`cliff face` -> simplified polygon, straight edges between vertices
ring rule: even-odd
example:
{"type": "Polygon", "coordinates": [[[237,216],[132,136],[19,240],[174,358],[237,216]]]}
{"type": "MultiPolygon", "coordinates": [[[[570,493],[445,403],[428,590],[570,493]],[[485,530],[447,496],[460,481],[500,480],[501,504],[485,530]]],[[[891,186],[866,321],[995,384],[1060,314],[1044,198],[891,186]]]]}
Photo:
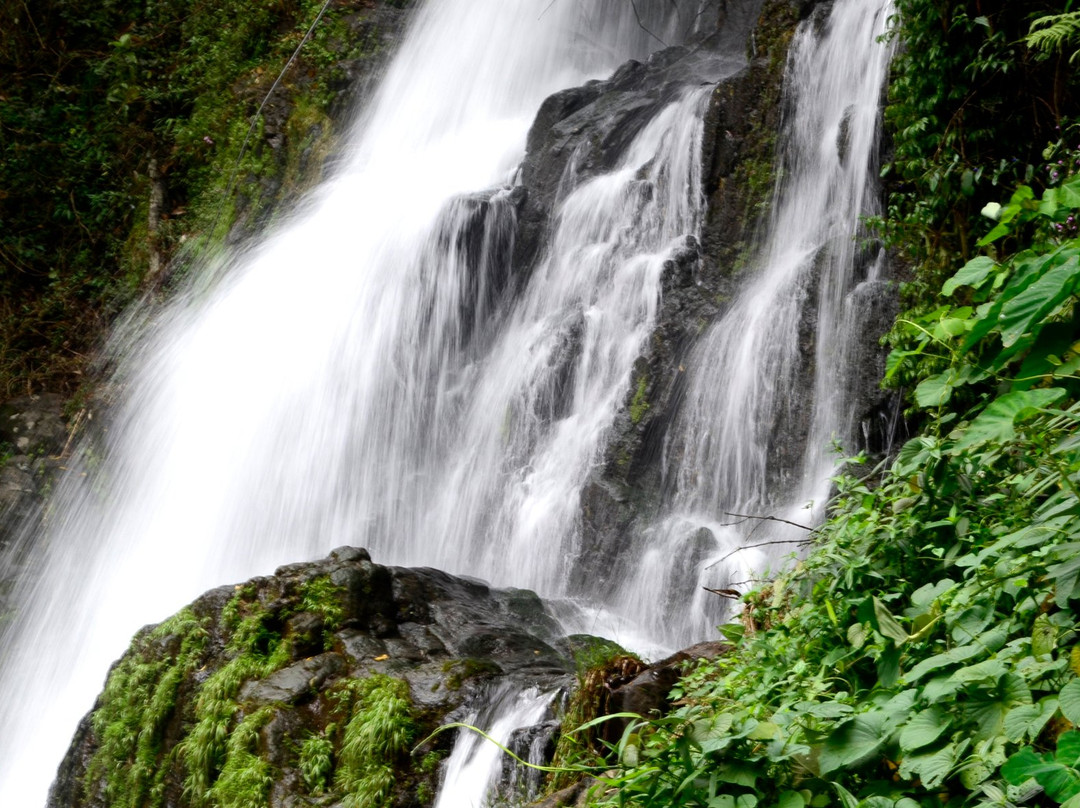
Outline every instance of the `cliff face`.
{"type": "Polygon", "coordinates": [[[333,0],[294,61],[288,62],[324,4],[310,0],[293,3],[220,2],[193,10],[186,0],[152,3],[48,0],[0,8],[0,70],[6,78],[0,92],[0,617],[9,614],[8,598],[35,532],[33,528],[58,470],[70,464],[68,452],[107,408],[101,389],[101,347],[114,316],[138,296],[164,294],[192,255],[223,239],[234,242],[256,233],[320,179],[354,107],[365,100],[403,32],[412,10],[411,0],[333,0]]]}

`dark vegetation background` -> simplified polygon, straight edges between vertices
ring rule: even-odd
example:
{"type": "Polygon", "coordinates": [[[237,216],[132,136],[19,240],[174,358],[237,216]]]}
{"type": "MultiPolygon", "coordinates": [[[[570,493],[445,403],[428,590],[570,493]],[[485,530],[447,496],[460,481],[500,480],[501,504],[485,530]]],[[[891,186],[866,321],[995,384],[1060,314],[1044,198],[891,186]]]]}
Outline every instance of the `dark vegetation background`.
{"type": "Polygon", "coordinates": [[[69,394],[77,388],[92,353],[112,317],[148,284],[151,267],[166,267],[180,248],[239,229],[256,229],[273,204],[293,195],[303,183],[316,179],[332,142],[334,110],[355,101],[355,83],[374,72],[402,24],[401,11],[411,0],[334,0],[259,118],[249,149],[236,164],[253,115],[321,8],[317,0],[166,0],[150,3],[127,0],[5,0],[0,13],[0,399],[44,390],[69,394]],[[236,192],[224,194],[236,169],[236,192]]]}

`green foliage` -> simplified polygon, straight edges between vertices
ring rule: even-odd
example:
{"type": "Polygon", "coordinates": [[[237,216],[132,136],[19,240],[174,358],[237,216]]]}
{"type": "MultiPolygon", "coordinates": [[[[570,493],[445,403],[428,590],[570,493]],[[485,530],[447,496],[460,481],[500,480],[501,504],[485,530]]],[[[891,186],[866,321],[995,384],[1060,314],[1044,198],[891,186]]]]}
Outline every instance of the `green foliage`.
{"type": "Polygon", "coordinates": [[[232,724],[241,711],[236,698],[244,682],[264,678],[289,662],[291,655],[289,643],[283,640],[272,616],[255,600],[253,587],[241,587],[222,611],[222,624],[232,631],[227,648],[233,657],[204,681],[195,699],[195,724],[176,748],[186,767],[185,792],[193,806],[212,804],[226,792],[242,802],[249,800],[256,791],[257,773],[248,760],[250,733],[262,725],[249,727],[236,743],[240,744],[234,751],[232,736],[240,729],[232,724]],[[233,756],[237,759],[224,792],[216,791],[218,778],[225,775],[233,756]]]}
{"type": "Polygon", "coordinates": [[[916,265],[915,284],[908,290],[910,301],[933,296],[944,277],[973,255],[974,242],[986,228],[977,214],[986,203],[1001,196],[1001,185],[1046,181],[1035,171],[1040,164],[1042,145],[1057,140],[1077,113],[1076,76],[1061,69],[1060,58],[1039,58],[1023,43],[1033,18],[1067,12],[1069,3],[1058,0],[1018,3],[1007,0],[898,0],[890,37],[899,38],[900,48],[894,61],[885,118],[893,140],[893,159],[885,168],[890,194],[888,215],[883,223],[887,238],[916,265]]]}
{"type": "Polygon", "coordinates": [[[5,77],[0,113],[0,398],[24,387],[72,388],[108,321],[141,288],[152,252],[169,259],[188,235],[209,233],[218,241],[241,216],[253,227],[261,210],[295,190],[326,153],[330,108],[346,85],[345,65],[380,58],[381,40],[368,2],[353,0],[332,3],[298,60],[289,70],[263,115],[247,152],[240,154],[256,109],[321,8],[323,0],[223,0],[211,4],[184,0],[94,2],[90,0],[43,0],[0,8],[0,59],[5,77]],[[166,203],[154,233],[148,227],[152,160],[158,167],[166,203]],[[226,195],[234,175],[238,191],[226,195]]]}
{"type": "Polygon", "coordinates": [[[1080,732],[1068,731],[1059,736],[1055,751],[1040,755],[1029,746],[1009,758],[1001,769],[1006,781],[1015,786],[1022,786],[1033,779],[1056,804],[1068,803],[1074,807],[1080,800],[1073,800],[1080,792],[1080,732]]]}
{"type": "Polygon", "coordinates": [[[592,799],[600,805],[669,806],[843,805],[847,808],[908,808],[953,805],[991,806],[1020,802],[1034,779],[1055,802],[1068,802],[1080,791],[1075,732],[1061,731],[1080,720],[1078,601],[1080,597],[1080,438],[1080,362],[1076,313],[1079,239],[1063,237],[1056,227],[1080,205],[1073,181],[1040,198],[1023,189],[1002,209],[1001,230],[982,240],[987,247],[1016,242],[1018,252],[973,258],[944,285],[943,294],[957,300],[898,325],[911,341],[889,356],[890,373],[933,359],[932,373],[922,373],[913,397],[926,416],[926,429],[902,448],[892,465],[865,479],[840,478],[830,520],[817,531],[814,549],[802,563],[747,599],[742,626],[726,628],[735,651],[688,674],[677,689],[681,707],[661,720],[632,722],[615,747],[622,767],[592,799]]]}
{"type": "Polygon", "coordinates": [[[610,724],[596,721],[610,711],[611,681],[628,681],[646,668],[641,660],[614,642],[585,635],[572,635],[569,639],[577,671],[577,686],[562,710],[560,730],[552,763],[554,770],[548,780],[547,791],[555,791],[570,785],[581,770],[588,770],[602,765],[608,757],[603,732],[610,724]]]}
{"type": "Polygon", "coordinates": [[[344,589],[332,582],[328,576],[320,576],[304,583],[301,587],[300,600],[298,611],[317,614],[322,617],[327,630],[331,631],[339,627],[344,616],[345,611],[343,601],[344,589]]]}
{"type": "MultiPolygon", "coordinates": [[[[333,743],[328,737],[311,734],[305,739],[301,746],[299,756],[299,767],[304,785],[309,793],[315,795],[321,795],[327,788],[333,769],[333,743]]],[[[327,727],[327,735],[332,735],[335,728],[334,724],[327,727]]]]}
{"type": "MultiPolygon", "coordinates": [[[[1063,52],[1066,46],[1075,46],[1080,36],[1080,12],[1074,11],[1060,14],[1044,16],[1033,21],[1024,43],[1032,50],[1038,52],[1045,57],[1063,52]]],[[[1077,53],[1075,50],[1069,59],[1070,63],[1075,61],[1077,53]]]]}
{"type": "Polygon", "coordinates": [[[178,689],[183,678],[199,664],[206,646],[207,632],[191,611],[184,610],[151,630],[136,637],[127,653],[113,669],[90,723],[99,745],[85,772],[84,789],[91,793],[103,781],[104,797],[109,805],[130,808],[151,808],[162,804],[165,768],[162,764],[162,742],[166,727],[174,714],[178,689]]]}
{"type": "Polygon", "coordinates": [[[210,789],[210,802],[217,808],[266,808],[270,788],[274,781],[270,763],[258,755],[259,730],[273,718],[277,708],[267,706],[244,718],[229,735],[226,746],[225,761],[219,777],[210,789]]]}
{"type": "Polygon", "coordinates": [[[335,789],[344,795],[344,808],[379,808],[390,804],[395,780],[395,770],[403,767],[415,729],[408,686],[405,682],[385,675],[377,674],[365,679],[351,681],[346,692],[352,701],[350,718],[345,725],[338,755],[338,765],[334,780],[335,789]]]}

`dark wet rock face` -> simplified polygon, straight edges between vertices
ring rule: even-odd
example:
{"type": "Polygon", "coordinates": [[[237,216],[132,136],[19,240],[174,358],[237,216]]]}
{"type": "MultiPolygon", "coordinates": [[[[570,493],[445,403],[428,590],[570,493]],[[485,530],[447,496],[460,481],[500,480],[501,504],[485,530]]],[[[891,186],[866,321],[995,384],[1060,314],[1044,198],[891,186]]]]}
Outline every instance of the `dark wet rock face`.
{"type": "MultiPolygon", "coordinates": [[[[689,45],[666,48],[654,54],[645,62],[631,60],[620,67],[609,79],[563,90],[547,98],[541,107],[527,137],[526,157],[520,168],[520,186],[525,189],[524,202],[520,210],[514,264],[522,269],[532,267],[551,224],[551,217],[559,202],[582,183],[616,166],[631,142],[662,108],[678,99],[690,87],[714,83],[738,71],[743,62],[739,50],[725,47],[727,27],[717,33],[695,39],[689,45]]],[[[750,0],[730,6],[753,6],[757,4],[750,0]]]]}
{"type": "MultiPolygon", "coordinates": [[[[568,687],[573,662],[559,628],[535,593],[500,589],[433,570],[386,567],[372,563],[364,549],[340,548],[323,561],[285,566],[274,575],[210,591],[166,623],[141,630],[127,654],[114,665],[101,698],[82,722],[49,797],[51,808],[111,805],[120,794],[146,807],[201,805],[190,796],[196,788],[225,801],[238,782],[246,782],[270,806],[329,805],[362,791],[380,771],[390,771],[390,805],[428,805],[438,785],[439,763],[449,750],[452,734],[440,735],[415,757],[408,751],[437,727],[464,713],[497,685],[553,691],[568,687]],[[385,754],[370,760],[346,751],[356,737],[372,738],[382,732],[390,714],[398,735],[388,731],[385,754]]],[[[525,750],[550,746],[551,726],[521,732],[513,742],[525,750]]]]}
{"type": "MultiPolygon", "coordinates": [[[[678,467],[680,447],[671,441],[671,429],[681,405],[687,380],[685,363],[695,342],[724,311],[741,286],[761,224],[767,214],[773,186],[776,134],[780,127],[783,76],[788,46],[797,24],[809,13],[815,3],[785,0],[727,3],[719,33],[690,47],[664,50],[646,64],[630,63],[609,80],[560,93],[545,102],[529,140],[529,154],[521,175],[530,193],[523,230],[528,232],[530,205],[561,192],[566,172],[612,162],[603,149],[602,129],[594,129],[588,145],[574,145],[567,135],[581,127],[592,109],[613,109],[630,124],[648,109],[644,99],[654,98],[657,105],[674,91],[673,77],[715,84],[705,116],[702,149],[705,215],[699,240],[690,235],[673,248],[662,277],[660,308],[654,330],[634,367],[621,411],[616,416],[603,460],[582,493],[582,559],[599,559],[578,569],[577,587],[604,588],[621,574],[609,561],[655,514],[675,479],[664,470],[678,467]],[[706,54],[720,43],[728,54],[740,52],[734,42],[747,43],[748,58],[707,62],[706,54]],[[538,195],[529,182],[533,171],[547,178],[538,195]]],[[[800,442],[796,439],[775,442],[776,466],[796,467],[800,442]]],[[[809,362],[815,348],[810,320],[803,325],[803,351],[809,362]]]]}
{"type": "Polygon", "coordinates": [[[0,405],[0,619],[9,609],[8,596],[22,567],[24,549],[18,540],[22,526],[31,524],[61,464],[60,457],[68,440],[69,428],[63,415],[64,401],[59,395],[41,394],[12,399],[0,405]]]}

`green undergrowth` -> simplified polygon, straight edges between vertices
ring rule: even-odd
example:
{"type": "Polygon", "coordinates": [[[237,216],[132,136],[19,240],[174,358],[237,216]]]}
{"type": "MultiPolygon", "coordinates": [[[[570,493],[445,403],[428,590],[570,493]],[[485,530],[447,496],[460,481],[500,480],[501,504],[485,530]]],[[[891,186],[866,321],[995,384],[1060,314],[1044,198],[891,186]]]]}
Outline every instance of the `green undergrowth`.
{"type": "Polygon", "coordinates": [[[638,657],[611,641],[586,635],[575,635],[570,638],[576,671],[577,685],[562,708],[560,719],[560,729],[551,766],[557,770],[549,776],[545,791],[553,792],[568,786],[578,777],[576,770],[582,767],[599,767],[604,763],[607,753],[601,738],[606,725],[593,723],[601,716],[609,712],[610,681],[619,679],[626,681],[646,668],[638,657]]]}
{"type": "Polygon", "coordinates": [[[347,808],[379,808],[390,805],[402,783],[428,784],[436,774],[423,768],[414,774],[408,752],[419,724],[406,682],[379,673],[363,679],[340,679],[318,697],[320,717],[305,734],[284,746],[287,763],[272,751],[267,726],[283,713],[297,708],[282,703],[251,705],[240,696],[245,683],[263,679],[294,661],[298,646],[318,654],[319,633],[294,635],[292,618],[299,614],[320,616],[322,651],[333,648],[333,633],[343,622],[345,591],[323,575],[278,591],[252,584],[241,586],[223,607],[215,627],[209,617],[199,620],[189,609],[139,636],[111,673],[90,725],[98,744],[83,778],[83,794],[106,805],[133,808],[157,808],[180,798],[185,806],[221,808],[266,808],[273,785],[285,775],[280,766],[293,769],[307,796],[317,800],[336,800],[347,808]],[[224,640],[223,661],[215,667],[210,652],[224,640]]]}
{"type": "Polygon", "coordinates": [[[71,392],[80,382],[91,353],[112,317],[147,285],[147,273],[154,255],[165,263],[182,248],[199,250],[220,240],[239,221],[250,231],[262,225],[278,204],[316,177],[331,147],[335,109],[343,106],[349,73],[362,72],[383,57],[385,31],[378,30],[376,5],[362,0],[334,0],[259,117],[256,111],[322,8],[322,0],[113,1],[43,0],[0,7],[0,66],[6,79],[0,97],[0,398],[43,389],[71,392]],[[150,203],[155,182],[163,193],[163,204],[150,227],[150,203]]]}
{"type": "Polygon", "coordinates": [[[975,241],[990,228],[978,216],[982,207],[1022,182],[1040,191],[1055,184],[1065,164],[1060,149],[1080,143],[1071,127],[1080,112],[1076,71],[1068,63],[1068,52],[1034,47],[1026,38],[1036,20],[1068,11],[1072,0],[1033,0],[1024,3],[1002,0],[897,0],[887,36],[901,40],[892,64],[885,118],[889,144],[884,172],[888,193],[888,211],[881,223],[886,241],[911,263],[914,272],[906,292],[907,306],[929,302],[946,277],[978,252],[975,241]]]}
{"type": "Polygon", "coordinates": [[[297,595],[298,608],[271,612],[260,602],[256,588],[251,585],[242,586],[222,610],[221,624],[229,633],[227,651],[232,657],[204,681],[195,699],[195,723],[176,749],[186,768],[184,791],[193,805],[215,804],[247,806],[263,780],[262,767],[251,765],[250,735],[263,725],[254,717],[268,718],[263,711],[245,717],[234,727],[242,709],[237,696],[244,682],[262,679],[292,662],[293,650],[291,639],[282,635],[283,622],[295,612],[310,612],[322,615],[325,628],[324,647],[330,647],[330,631],[339,624],[343,614],[340,597],[342,591],[323,576],[302,584],[297,595]],[[237,795],[230,803],[223,795],[237,795]]]}
{"type": "Polygon", "coordinates": [[[829,521],[816,530],[809,556],[769,585],[747,596],[742,624],[723,628],[735,650],[687,675],[676,690],[678,709],[658,720],[633,721],[612,748],[621,768],[592,794],[593,804],[638,806],[911,808],[1080,804],[1080,660],[1080,433],[1080,327],[1076,305],[1080,282],[1080,240],[1069,226],[1080,207],[1080,179],[1041,196],[1022,186],[1007,203],[984,210],[994,219],[977,255],[944,283],[937,309],[901,319],[888,372],[910,372],[918,382],[912,396],[925,421],[922,433],[905,444],[894,461],[868,475],[840,477],[829,521]]]}
{"type": "Polygon", "coordinates": [[[366,679],[350,681],[342,694],[352,701],[349,720],[344,724],[334,777],[334,789],[342,795],[344,808],[381,808],[391,803],[396,782],[402,769],[409,764],[408,752],[416,731],[408,685],[403,681],[379,673],[366,679]]]}
{"type": "Polygon", "coordinates": [[[310,734],[301,744],[298,755],[298,766],[306,792],[315,796],[322,795],[327,789],[333,769],[334,744],[327,735],[333,735],[337,725],[331,724],[326,729],[326,735],[310,734]]]}
{"type": "Polygon", "coordinates": [[[277,710],[275,706],[267,706],[243,718],[229,735],[225,748],[224,763],[219,776],[210,789],[208,802],[218,808],[263,808],[267,805],[269,791],[274,781],[274,773],[270,763],[258,755],[259,731],[273,718],[277,710]]]}
{"type": "Polygon", "coordinates": [[[271,608],[261,603],[254,583],[239,588],[223,609],[216,628],[210,618],[198,619],[189,608],[135,638],[129,650],[113,669],[90,722],[97,744],[82,781],[85,795],[99,794],[107,805],[152,808],[165,804],[171,784],[182,783],[188,805],[221,808],[258,808],[265,805],[275,773],[258,749],[259,733],[283,705],[270,705],[248,713],[238,697],[243,684],[264,678],[294,660],[294,640],[284,631],[287,619],[302,612],[321,617],[322,635],[313,639],[327,649],[333,646],[333,632],[343,619],[343,591],[324,576],[301,583],[287,595],[287,606],[271,608]],[[225,663],[203,677],[216,636],[226,636],[225,663]]]}
{"type": "Polygon", "coordinates": [[[162,804],[165,769],[159,765],[165,731],[175,712],[177,697],[182,682],[201,662],[208,638],[208,631],[189,610],[184,610],[151,630],[136,637],[131,651],[112,670],[90,724],[100,744],[86,769],[84,789],[90,793],[102,784],[107,805],[128,808],[149,808],[162,804]]]}

